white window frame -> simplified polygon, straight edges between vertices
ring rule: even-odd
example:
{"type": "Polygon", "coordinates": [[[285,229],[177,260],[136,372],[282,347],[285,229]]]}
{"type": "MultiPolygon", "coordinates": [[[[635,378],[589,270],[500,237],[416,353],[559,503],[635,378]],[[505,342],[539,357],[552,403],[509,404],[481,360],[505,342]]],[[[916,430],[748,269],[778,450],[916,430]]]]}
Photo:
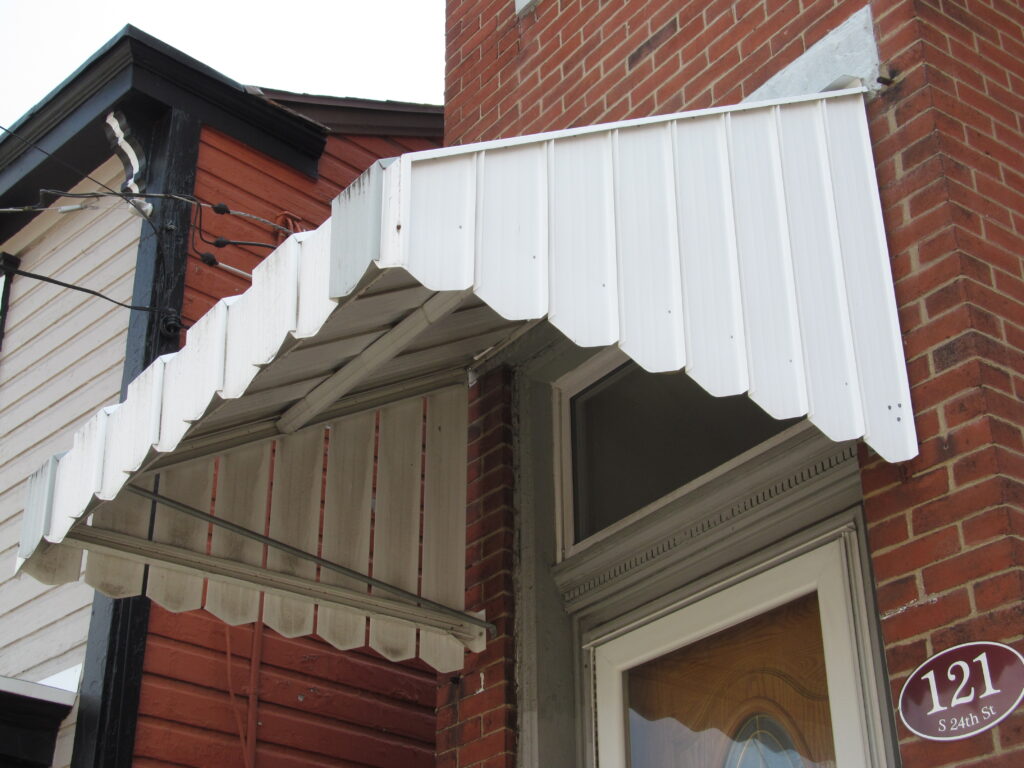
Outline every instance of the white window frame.
{"type": "Polygon", "coordinates": [[[857,566],[851,550],[856,544],[848,533],[810,551],[753,573],[744,574],[716,591],[701,593],[657,618],[588,644],[592,673],[596,752],[601,768],[626,768],[626,744],[625,671],[811,593],[818,595],[837,768],[887,765],[882,748],[881,713],[857,619],[862,603],[851,590],[857,566]]]}
{"type": "Polygon", "coordinates": [[[807,424],[802,421],[697,477],[676,489],[627,514],[621,519],[591,534],[579,542],[575,541],[574,457],[572,446],[572,400],[580,393],[624,365],[631,362],[630,358],[617,347],[610,347],[603,350],[552,383],[554,424],[552,430],[553,442],[555,498],[558,510],[558,522],[556,526],[559,563],[621,532],[626,528],[700,486],[745,463],[753,456],[764,451],[782,437],[807,428],[807,424]]]}
{"type": "Polygon", "coordinates": [[[616,347],[608,347],[554,382],[552,387],[555,421],[553,428],[555,467],[555,489],[560,521],[557,527],[558,540],[557,545],[560,559],[564,559],[612,535],[635,518],[640,510],[593,534],[580,542],[575,542],[575,507],[573,489],[572,417],[571,404],[575,396],[629,361],[628,357],[616,347]]]}

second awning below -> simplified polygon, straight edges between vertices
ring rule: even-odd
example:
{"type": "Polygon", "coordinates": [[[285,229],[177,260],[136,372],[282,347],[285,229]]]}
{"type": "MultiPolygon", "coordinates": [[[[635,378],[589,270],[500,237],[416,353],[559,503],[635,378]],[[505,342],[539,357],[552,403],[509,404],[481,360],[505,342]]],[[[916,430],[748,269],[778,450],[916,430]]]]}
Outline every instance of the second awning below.
{"type": "MultiPolygon", "coordinates": [[[[144,594],[173,612],[203,608],[231,625],[262,621],[289,638],[315,633],[340,649],[370,646],[393,661],[417,656],[441,672],[462,668],[464,649],[483,650],[486,623],[462,612],[465,584],[465,542],[467,411],[465,387],[455,386],[333,420],[274,440],[244,444],[223,452],[134,477],[114,499],[96,507],[88,520],[72,527],[60,544],[41,544],[28,569],[34,576],[53,582],[76,579],[85,549],[84,581],[113,598],[144,594]]],[[[44,468],[33,480],[36,485],[52,482],[44,468]]]]}

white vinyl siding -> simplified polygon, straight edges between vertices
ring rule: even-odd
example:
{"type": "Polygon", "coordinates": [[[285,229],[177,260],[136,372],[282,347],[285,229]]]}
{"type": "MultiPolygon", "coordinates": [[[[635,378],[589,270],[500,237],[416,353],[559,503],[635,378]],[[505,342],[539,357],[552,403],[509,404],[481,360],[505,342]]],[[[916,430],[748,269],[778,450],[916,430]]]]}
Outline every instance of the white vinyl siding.
{"type": "MultiPolygon", "coordinates": [[[[118,401],[130,311],[89,295],[17,275],[12,282],[3,348],[0,352],[0,675],[36,681],[83,663],[93,591],[81,582],[49,588],[30,578],[13,577],[24,498],[24,481],[49,455],[67,448],[73,432],[98,408],[118,401]]],[[[1,247],[20,257],[22,269],[94,289],[123,302],[131,299],[141,220],[111,197],[89,201],[93,208],[66,213],[43,213],[1,247]]],[[[59,733],[55,766],[70,762],[74,712],[59,733]]],[[[113,157],[91,175],[116,189],[122,165],[113,157]]],[[[87,179],[74,191],[94,191],[100,187],[87,179]]],[[[63,199],[54,204],[75,204],[82,200],[63,199]]]]}

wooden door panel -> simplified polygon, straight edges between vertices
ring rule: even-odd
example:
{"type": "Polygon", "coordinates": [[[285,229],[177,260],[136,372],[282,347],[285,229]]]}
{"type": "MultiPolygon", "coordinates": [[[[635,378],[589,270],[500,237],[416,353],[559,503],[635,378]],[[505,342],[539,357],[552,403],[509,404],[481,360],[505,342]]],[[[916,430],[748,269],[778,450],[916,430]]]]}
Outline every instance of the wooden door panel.
{"type": "Polygon", "coordinates": [[[757,765],[748,749],[745,762],[736,762],[741,751],[733,748],[735,736],[785,743],[797,765],[834,765],[834,752],[817,593],[813,593],[627,671],[631,768],[682,768],[692,766],[757,765]]]}

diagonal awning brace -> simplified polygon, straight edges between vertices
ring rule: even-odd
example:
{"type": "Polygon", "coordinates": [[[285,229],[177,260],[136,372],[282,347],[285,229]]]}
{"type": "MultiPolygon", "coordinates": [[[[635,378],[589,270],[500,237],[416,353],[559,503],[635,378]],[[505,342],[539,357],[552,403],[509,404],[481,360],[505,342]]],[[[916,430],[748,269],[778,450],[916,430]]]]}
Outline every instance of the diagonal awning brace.
{"type": "Polygon", "coordinates": [[[216,557],[109,530],[80,525],[72,530],[64,540],[67,545],[107,555],[112,555],[142,564],[155,564],[187,574],[202,571],[212,578],[231,584],[255,588],[274,595],[297,598],[311,602],[340,605],[373,615],[451,634],[469,647],[482,650],[484,629],[478,626],[481,622],[474,616],[456,613],[456,619],[426,606],[416,606],[387,597],[373,595],[248,564],[216,557]]]}
{"type": "Polygon", "coordinates": [[[323,568],[361,582],[378,590],[385,591],[410,604],[431,610],[455,620],[459,623],[467,623],[486,630],[491,637],[497,632],[495,625],[487,621],[432,601],[347,567],[304,551],[285,543],[248,529],[224,519],[214,516],[170,498],[129,483],[125,490],[169,508],[225,529],[244,537],[254,540],[292,556],[315,564],[323,568]]]}

